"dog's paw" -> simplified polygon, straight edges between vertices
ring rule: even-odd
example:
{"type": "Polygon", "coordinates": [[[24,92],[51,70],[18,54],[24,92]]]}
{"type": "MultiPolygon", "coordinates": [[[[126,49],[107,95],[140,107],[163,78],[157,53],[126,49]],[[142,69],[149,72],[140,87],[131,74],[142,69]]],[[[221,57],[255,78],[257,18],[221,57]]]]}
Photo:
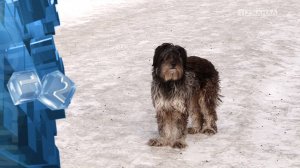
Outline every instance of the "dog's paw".
{"type": "Polygon", "coordinates": [[[217,133],[217,130],[212,128],[207,127],[203,129],[202,132],[204,134],[209,135],[213,135],[217,133]]]}
{"type": "Polygon", "coordinates": [[[201,130],[201,128],[189,127],[188,129],[188,133],[191,134],[195,134],[200,132],[201,130]]]}
{"type": "Polygon", "coordinates": [[[161,142],[162,141],[156,138],[152,138],[154,139],[150,139],[147,144],[150,146],[163,146],[163,143],[161,142]]]}
{"type": "Polygon", "coordinates": [[[175,141],[172,146],[174,148],[182,149],[186,147],[187,145],[185,142],[181,141],[175,141]]]}

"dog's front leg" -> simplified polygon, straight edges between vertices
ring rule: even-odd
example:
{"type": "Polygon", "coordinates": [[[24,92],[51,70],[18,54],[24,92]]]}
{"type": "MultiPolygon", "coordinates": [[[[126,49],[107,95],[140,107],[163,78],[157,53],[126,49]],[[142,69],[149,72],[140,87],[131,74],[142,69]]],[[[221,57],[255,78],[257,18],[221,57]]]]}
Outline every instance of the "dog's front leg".
{"type": "Polygon", "coordinates": [[[191,134],[195,134],[201,132],[201,130],[203,123],[203,116],[200,111],[200,106],[199,106],[197,101],[197,97],[193,99],[190,104],[189,109],[189,114],[191,121],[191,127],[188,128],[188,133],[191,134]]]}
{"type": "Polygon", "coordinates": [[[159,136],[160,137],[151,139],[148,141],[148,145],[153,146],[163,146],[170,145],[170,134],[172,129],[171,128],[171,124],[170,126],[171,121],[170,114],[166,111],[157,111],[157,115],[156,115],[158,127],[159,136]]]}
{"type": "Polygon", "coordinates": [[[148,145],[153,146],[164,146],[169,145],[173,147],[174,148],[183,148],[187,146],[185,140],[187,132],[187,124],[188,114],[175,111],[162,111],[158,112],[156,117],[157,119],[159,135],[161,135],[157,138],[153,138],[148,141],[148,145]]]}
{"type": "Polygon", "coordinates": [[[178,112],[174,111],[172,115],[172,134],[171,140],[172,138],[171,146],[174,148],[185,148],[187,145],[185,141],[185,140],[187,133],[187,132],[188,114],[186,113],[178,112]]]}
{"type": "Polygon", "coordinates": [[[205,99],[200,99],[201,109],[201,111],[204,117],[204,122],[202,130],[202,133],[209,135],[212,135],[217,133],[217,124],[216,126],[217,115],[215,110],[215,106],[210,104],[205,101],[205,99]]]}

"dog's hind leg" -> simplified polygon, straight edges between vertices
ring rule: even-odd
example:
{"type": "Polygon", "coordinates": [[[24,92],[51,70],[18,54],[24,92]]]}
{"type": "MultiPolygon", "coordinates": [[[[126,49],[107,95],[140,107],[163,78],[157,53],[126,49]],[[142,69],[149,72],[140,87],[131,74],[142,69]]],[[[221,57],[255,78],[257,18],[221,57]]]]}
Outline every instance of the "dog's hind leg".
{"type": "Polygon", "coordinates": [[[191,120],[191,122],[192,126],[188,128],[188,133],[191,134],[195,134],[201,132],[201,130],[203,122],[203,116],[201,112],[200,111],[200,107],[198,103],[198,96],[195,95],[191,100],[189,107],[189,113],[191,120]]]}
{"type": "Polygon", "coordinates": [[[201,113],[203,114],[204,123],[203,124],[202,130],[201,132],[205,134],[210,135],[217,133],[217,127],[216,123],[217,119],[217,115],[216,110],[218,98],[218,85],[213,85],[213,83],[212,81],[208,81],[207,85],[201,93],[200,99],[199,100],[199,104],[201,109],[201,113]]]}

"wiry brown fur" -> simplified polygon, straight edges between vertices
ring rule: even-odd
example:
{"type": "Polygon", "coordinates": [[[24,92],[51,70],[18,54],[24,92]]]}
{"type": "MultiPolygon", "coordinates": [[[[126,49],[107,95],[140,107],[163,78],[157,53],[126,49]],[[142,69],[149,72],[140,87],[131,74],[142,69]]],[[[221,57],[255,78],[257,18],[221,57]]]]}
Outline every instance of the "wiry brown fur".
{"type": "Polygon", "coordinates": [[[217,119],[216,109],[219,97],[219,78],[218,73],[210,62],[205,59],[193,56],[187,57],[185,49],[179,46],[168,43],[164,43],[155,50],[153,62],[153,70],[152,74],[153,78],[151,92],[153,104],[156,110],[156,115],[158,126],[159,138],[150,139],[148,143],[151,146],[164,146],[169,145],[176,148],[182,148],[186,147],[185,139],[187,133],[193,134],[201,132],[209,135],[217,133],[217,127],[216,123],[217,119]],[[190,115],[192,123],[192,127],[187,129],[188,117],[190,115]]]}

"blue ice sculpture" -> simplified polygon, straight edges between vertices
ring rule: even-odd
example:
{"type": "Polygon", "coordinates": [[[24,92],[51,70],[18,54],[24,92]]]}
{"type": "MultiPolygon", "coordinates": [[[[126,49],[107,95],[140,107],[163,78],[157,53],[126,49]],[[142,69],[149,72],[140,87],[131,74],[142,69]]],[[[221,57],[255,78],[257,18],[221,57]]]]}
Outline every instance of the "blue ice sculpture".
{"type": "Polygon", "coordinates": [[[63,62],[56,49],[53,38],[55,31],[54,27],[60,24],[56,8],[57,0],[0,0],[0,168],[60,168],[60,162],[59,151],[55,144],[55,136],[57,135],[56,124],[56,120],[66,117],[64,109],[58,110],[52,110],[36,99],[30,102],[20,103],[31,96],[35,97],[37,94],[31,94],[35,87],[37,88],[36,81],[32,76],[24,83],[20,84],[15,83],[13,74],[16,72],[35,70],[40,80],[48,74],[55,71],[61,71],[64,75],[64,69],[63,62]],[[11,99],[7,84],[12,83],[14,87],[19,86],[26,88],[27,92],[16,92],[16,101],[11,99]]]}

